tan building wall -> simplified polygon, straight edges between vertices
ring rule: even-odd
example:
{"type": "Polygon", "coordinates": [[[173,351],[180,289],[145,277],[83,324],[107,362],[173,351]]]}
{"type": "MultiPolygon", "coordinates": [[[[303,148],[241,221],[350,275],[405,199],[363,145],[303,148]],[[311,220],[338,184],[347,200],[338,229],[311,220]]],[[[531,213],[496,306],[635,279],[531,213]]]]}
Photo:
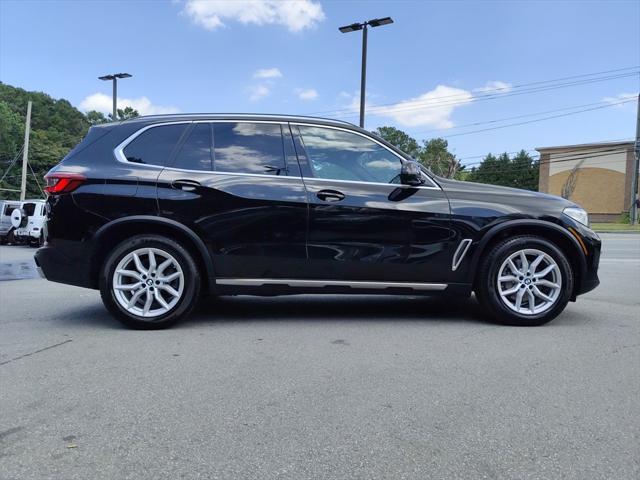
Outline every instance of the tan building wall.
{"type": "Polygon", "coordinates": [[[618,221],[622,213],[628,211],[632,199],[631,188],[633,161],[633,142],[624,142],[620,143],[592,144],[542,148],[537,149],[540,153],[540,168],[539,191],[561,196],[563,192],[569,199],[579,204],[589,212],[594,221],[618,221]]]}

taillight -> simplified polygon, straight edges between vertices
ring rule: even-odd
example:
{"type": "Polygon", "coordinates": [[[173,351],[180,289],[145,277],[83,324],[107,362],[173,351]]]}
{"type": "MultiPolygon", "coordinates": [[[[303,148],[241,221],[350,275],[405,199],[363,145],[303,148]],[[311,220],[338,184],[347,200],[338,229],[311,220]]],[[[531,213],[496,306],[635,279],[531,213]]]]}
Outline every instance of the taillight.
{"type": "Polygon", "coordinates": [[[86,179],[86,177],[80,174],[75,173],[53,172],[45,176],[46,185],[44,191],[49,195],[69,193],[79,187],[86,179]]]}

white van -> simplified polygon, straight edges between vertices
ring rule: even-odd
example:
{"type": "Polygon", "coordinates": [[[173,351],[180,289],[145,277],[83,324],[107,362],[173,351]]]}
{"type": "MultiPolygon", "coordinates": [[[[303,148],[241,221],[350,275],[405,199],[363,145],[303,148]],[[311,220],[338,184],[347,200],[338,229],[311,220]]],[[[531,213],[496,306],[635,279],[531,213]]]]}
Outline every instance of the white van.
{"type": "Polygon", "coordinates": [[[27,243],[33,245],[42,245],[44,242],[44,236],[43,231],[46,220],[46,202],[43,200],[27,200],[22,203],[21,208],[14,209],[11,215],[11,221],[15,230],[14,234],[16,239],[19,243],[27,243]]]}

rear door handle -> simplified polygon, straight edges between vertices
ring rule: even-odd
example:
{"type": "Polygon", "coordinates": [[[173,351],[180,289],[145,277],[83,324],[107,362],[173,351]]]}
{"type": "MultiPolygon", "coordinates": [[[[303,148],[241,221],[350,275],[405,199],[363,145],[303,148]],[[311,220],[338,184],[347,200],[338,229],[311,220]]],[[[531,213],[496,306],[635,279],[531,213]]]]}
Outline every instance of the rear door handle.
{"type": "Polygon", "coordinates": [[[327,202],[338,202],[344,199],[345,195],[339,191],[333,190],[322,190],[317,192],[316,196],[321,200],[327,202]]]}
{"type": "Polygon", "coordinates": [[[184,179],[180,179],[172,182],[171,184],[172,188],[176,189],[180,189],[184,191],[192,191],[196,190],[196,188],[202,186],[199,182],[192,180],[184,179]]]}

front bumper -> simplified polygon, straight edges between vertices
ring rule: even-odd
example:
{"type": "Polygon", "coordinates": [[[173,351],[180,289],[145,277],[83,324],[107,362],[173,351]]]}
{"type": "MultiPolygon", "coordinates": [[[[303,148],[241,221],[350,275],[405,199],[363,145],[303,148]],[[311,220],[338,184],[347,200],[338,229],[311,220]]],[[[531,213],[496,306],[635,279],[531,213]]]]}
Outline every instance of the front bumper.
{"type": "Polygon", "coordinates": [[[601,239],[594,231],[587,227],[582,226],[578,224],[574,228],[579,233],[580,237],[586,248],[587,252],[585,256],[585,269],[580,277],[576,290],[576,294],[579,295],[586,293],[596,288],[600,283],[598,272],[601,250],[601,239]]]}

